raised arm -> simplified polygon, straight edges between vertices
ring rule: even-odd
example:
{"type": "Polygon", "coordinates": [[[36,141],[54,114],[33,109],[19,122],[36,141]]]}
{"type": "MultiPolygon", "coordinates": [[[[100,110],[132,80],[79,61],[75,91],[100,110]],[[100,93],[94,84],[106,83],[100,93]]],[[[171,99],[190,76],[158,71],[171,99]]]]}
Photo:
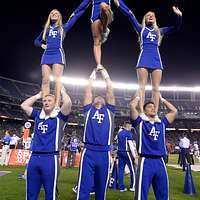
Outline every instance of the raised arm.
{"type": "Polygon", "coordinates": [[[63,28],[65,32],[68,32],[76,22],[81,16],[84,12],[85,11],[80,11],[80,12],[76,14],[72,14],[67,22],[68,23],[63,24],[63,28]]]}
{"type": "Polygon", "coordinates": [[[84,98],[84,106],[92,103],[93,99],[92,90],[92,84],[93,82],[96,78],[96,69],[94,69],[90,76],[88,83],[85,89],[84,98]]]}
{"type": "Polygon", "coordinates": [[[166,117],[169,123],[172,123],[175,119],[177,115],[177,110],[170,102],[163,98],[162,97],[161,95],[160,98],[160,99],[163,104],[171,111],[167,114],[166,114],[165,118],[166,117]]]}
{"type": "Polygon", "coordinates": [[[137,96],[130,102],[130,116],[132,120],[136,120],[139,114],[138,113],[137,108],[140,98],[141,97],[137,96]]]}
{"type": "Polygon", "coordinates": [[[132,12],[122,0],[114,0],[115,5],[116,5],[123,14],[128,17],[135,30],[139,33],[141,32],[142,28],[142,27],[139,22],[138,22],[136,18],[132,12]]]}
{"type": "Polygon", "coordinates": [[[82,2],[78,7],[72,14],[73,15],[74,13],[74,15],[78,14],[78,13],[83,11],[84,12],[87,8],[91,2],[91,0],[83,0],[82,2]]]}
{"type": "Polygon", "coordinates": [[[90,1],[91,0],[86,0],[84,1],[80,4],[80,5],[71,15],[68,21],[66,22],[68,23],[63,24],[63,28],[65,32],[68,32],[71,28],[81,16],[85,11],[89,5],[90,1]]]}
{"type": "Polygon", "coordinates": [[[66,92],[65,88],[63,87],[61,91],[62,99],[61,113],[64,115],[66,115],[66,116],[70,114],[71,110],[72,104],[71,100],[69,96],[66,92]]]}
{"type": "Polygon", "coordinates": [[[33,107],[32,107],[35,102],[39,99],[42,98],[42,92],[39,92],[39,93],[25,100],[21,105],[22,110],[29,116],[31,116],[33,109],[33,107]]]}
{"type": "Polygon", "coordinates": [[[162,35],[167,34],[169,34],[179,30],[181,26],[182,22],[182,13],[179,9],[178,7],[173,6],[173,10],[174,12],[177,16],[177,18],[175,24],[171,26],[167,27],[160,28],[161,33],[162,35]]]}
{"type": "Polygon", "coordinates": [[[101,74],[105,81],[106,85],[106,101],[108,104],[115,105],[115,99],[113,87],[112,82],[109,75],[107,71],[104,67],[100,67],[103,69],[100,69],[101,74]]]}

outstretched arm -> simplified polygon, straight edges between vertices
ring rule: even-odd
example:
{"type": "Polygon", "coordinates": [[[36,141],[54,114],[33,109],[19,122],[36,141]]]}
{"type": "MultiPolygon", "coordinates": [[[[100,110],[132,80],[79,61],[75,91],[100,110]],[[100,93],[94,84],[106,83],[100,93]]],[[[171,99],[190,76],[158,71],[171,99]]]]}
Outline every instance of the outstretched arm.
{"type": "Polygon", "coordinates": [[[142,27],[141,26],[132,12],[122,0],[114,0],[115,5],[117,6],[122,13],[128,17],[131,23],[137,32],[140,33],[142,29],[142,27]]]}
{"type": "Polygon", "coordinates": [[[84,98],[84,106],[92,103],[93,98],[92,91],[92,84],[93,82],[96,78],[96,69],[94,69],[90,76],[88,83],[85,89],[84,98]]]}
{"type": "Polygon", "coordinates": [[[167,114],[166,114],[165,118],[166,117],[169,123],[172,123],[175,119],[177,114],[177,110],[170,102],[163,98],[162,97],[161,95],[160,98],[160,99],[163,104],[171,111],[167,114]]]}
{"type": "Polygon", "coordinates": [[[87,8],[89,5],[91,1],[92,0],[83,0],[82,2],[78,7],[78,8],[72,13],[71,18],[73,15],[80,14],[78,13],[83,11],[84,12],[87,8]]]}
{"type": "Polygon", "coordinates": [[[114,92],[112,84],[112,82],[109,75],[107,71],[103,66],[101,70],[100,69],[101,74],[104,79],[106,83],[106,101],[108,104],[115,105],[115,99],[114,92]]]}
{"type": "Polygon", "coordinates": [[[68,21],[66,22],[68,23],[63,24],[63,28],[65,32],[68,32],[71,28],[81,16],[84,13],[88,6],[90,2],[90,0],[86,0],[84,1],[80,4],[80,5],[71,15],[68,21]]]}
{"type": "Polygon", "coordinates": [[[72,104],[71,100],[69,96],[66,92],[65,88],[63,87],[61,91],[62,99],[62,103],[63,101],[61,108],[61,112],[62,114],[68,116],[71,111],[72,104]]]}
{"type": "Polygon", "coordinates": [[[35,102],[39,99],[42,98],[42,92],[39,92],[39,93],[25,100],[21,105],[22,110],[29,116],[31,116],[33,109],[33,107],[32,107],[35,102]]]}
{"type": "Polygon", "coordinates": [[[171,26],[167,27],[160,28],[161,33],[162,35],[167,34],[169,34],[180,29],[182,22],[182,13],[179,9],[178,7],[173,6],[173,10],[174,12],[177,16],[177,18],[175,24],[171,26]]]}

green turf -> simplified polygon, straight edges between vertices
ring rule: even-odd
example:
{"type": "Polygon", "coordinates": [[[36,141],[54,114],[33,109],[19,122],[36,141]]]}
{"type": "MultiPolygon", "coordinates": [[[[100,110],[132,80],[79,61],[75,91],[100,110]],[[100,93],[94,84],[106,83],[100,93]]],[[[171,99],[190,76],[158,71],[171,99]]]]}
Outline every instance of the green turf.
{"type": "MultiPolygon", "coordinates": [[[[21,200],[25,199],[25,180],[18,180],[18,173],[23,172],[24,167],[0,167],[0,170],[4,170],[11,171],[12,173],[2,177],[0,177],[0,200],[21,200]]],[[[168,171],[170,183],[170,200],[188,200],[193,199],[195,200],[200,199],[200,172],[193,172],[193,178],[195,186],[197,193],[195,196],[190,196],[183,194],[183,189],[185,173],[180,169],[168,168],[168,171]]],[[[72,191],[72,188],[76,182],[78,173],[78,169],[68,169],[62,168],[59,178],[59,186],[58,184],[60,195],[60,200],[75,200],[75,195],[72,191]]],[[[107,200],[133,200],[133,192],[128,192],[121,193],[115,190],[111,191],[108,188],[107,193],[107,200]]],[[[155,198],[151,189],[149,196],[149,200],[154,200],[155,198]]],[[[176,161],[177,156],[171,156],[170,159],[172,163],[176,161]]],[[[128,187],[129,180],[129,176],[126,176],[125,182],[128,187]]],[[[40,200],[44,199],[43,190],[40,195],[40,200]]],[[[94,200],[93,196],[91,199],[94,200]]]]}

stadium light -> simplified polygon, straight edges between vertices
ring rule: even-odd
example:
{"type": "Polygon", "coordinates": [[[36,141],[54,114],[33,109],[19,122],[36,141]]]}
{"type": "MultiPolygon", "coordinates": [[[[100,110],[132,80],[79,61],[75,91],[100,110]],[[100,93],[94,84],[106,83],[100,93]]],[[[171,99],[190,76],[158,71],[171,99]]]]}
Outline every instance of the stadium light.
{"type": "MultiPolygon", "coordinates": [[[[189,87],[171,86],[160,86],[160,91],[181,92],[200,92],[200,86],[189,87]]],[[[63,84],[70,85],[83,86],[87,85],[88,81],[89,80],[83,79],[85,78],[71,77],[65,77],[63,76],[61,80],[63,84]]],[[[119,82],[113,82],[113,87],[116,89],[137,90],[138,88],[138,84],[127,83],[119,82]]],[[[97,80],[98,81],[94,81],[93,86],[94,87],[98,88],[102,88],[106,87],[105,83],[106,82],[97,80]]],[[[152,89],[151,85],[147,85],[146,88],[147,91],[153,90],[152,89]]],[[[50,78],[51,81],[54,81],[54,79],[52,75],[50,78]]]]}
{"type": "Polygon", "coordinates": [[[190,129],[184,128],[178,128],[179,131],[188,131],[190,129]]]}
{"type": "Polygon", "coordinates": [[[167,128],[165,129],[170,131],[171,130],[176,130],[176,128],[167,128]]]}

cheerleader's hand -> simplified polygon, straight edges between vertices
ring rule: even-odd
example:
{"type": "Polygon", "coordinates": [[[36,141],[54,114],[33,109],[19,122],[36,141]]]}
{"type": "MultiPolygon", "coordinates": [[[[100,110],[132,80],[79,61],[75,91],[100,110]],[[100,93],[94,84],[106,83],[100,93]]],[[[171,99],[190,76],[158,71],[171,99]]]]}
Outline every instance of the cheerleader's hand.
{"type": "Polygon", "coordinates": [[[180,11],[178,7],[172,6],[174,7],[172,7],[175,14],[179,16],[182,16],[182,12],[180,11]]]}

